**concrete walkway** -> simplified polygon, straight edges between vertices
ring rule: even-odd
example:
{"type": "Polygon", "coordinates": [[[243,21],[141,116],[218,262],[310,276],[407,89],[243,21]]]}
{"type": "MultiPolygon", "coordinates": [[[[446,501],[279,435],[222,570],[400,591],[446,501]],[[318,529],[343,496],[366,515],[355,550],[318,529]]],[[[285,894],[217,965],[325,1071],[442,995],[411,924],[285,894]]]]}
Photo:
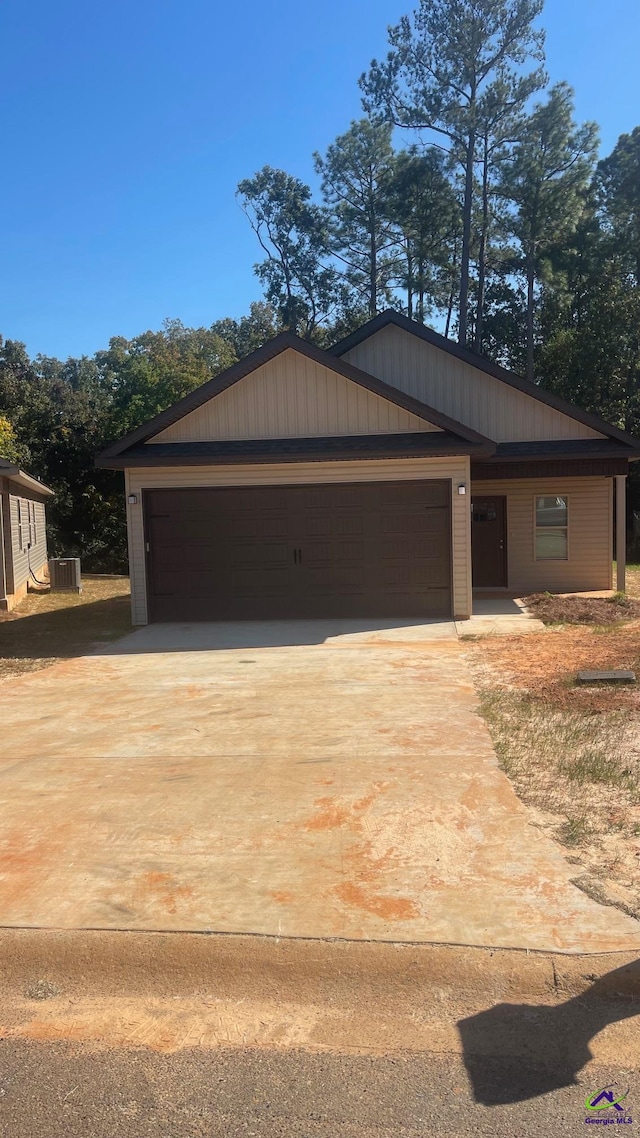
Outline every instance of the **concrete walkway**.
{"type": "Polygon", "coordinates": [[[506,596],[490,596],[475,594],[473,600],[473,614],[469,620],[456,622],[456,631],[461,638],[497,635],[523,635],[544,632],[545,626],[525,605],[523,601],[506,596]]]}
{"type": "Polygon", "coordinates": [[[0,763],[0,926],[185,930],[450,943],[580,952],[634,951],[640,948],[640,926],[628,916],[596,904],[571,884],[572,869],[556,846],[533,825],[498,766],[453,623],[357,622],[153,626],[136,632],[104,654],[73,661],[0,685],[3,758],[0,763]]]}

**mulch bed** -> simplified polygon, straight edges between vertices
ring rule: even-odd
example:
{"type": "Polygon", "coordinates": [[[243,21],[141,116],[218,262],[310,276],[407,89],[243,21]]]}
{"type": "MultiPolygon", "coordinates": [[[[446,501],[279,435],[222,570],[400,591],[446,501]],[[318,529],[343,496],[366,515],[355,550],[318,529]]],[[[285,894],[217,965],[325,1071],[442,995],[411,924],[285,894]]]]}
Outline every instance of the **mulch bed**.
{"type": "Polygon", "coordinates": [[[546,624],[580,624],[609,625],[640,619],[640,601],[617,595],[611,598],[566,597],[543,593],[537,593],[524,598],[524,602],[534,615],[546,624]]]}

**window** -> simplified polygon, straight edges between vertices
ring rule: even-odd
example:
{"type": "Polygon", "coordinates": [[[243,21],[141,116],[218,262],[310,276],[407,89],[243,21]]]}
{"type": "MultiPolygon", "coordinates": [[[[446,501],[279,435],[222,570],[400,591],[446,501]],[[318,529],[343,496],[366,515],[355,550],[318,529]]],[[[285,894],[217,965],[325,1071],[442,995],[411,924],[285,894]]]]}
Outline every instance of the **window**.
{"type": "Polygon", "coordinates": [[[535,498],[535,560],[568,560],[568,501],[566,497],[558,496],[541,496],[535,498]]]}
{"type": "Polygon", "coordinates": [[[35,546],[37,543],[37,520],[38,504],[34,502],[32,505],[32,544],[35,546]]]}
{"type": "Polygon", "coordinates": [[[21,499],[17,499],[17,520],[18,542],[18,548],[21,553],[24,549],[23,530],[23,518],[22,503],[21,499]]]}

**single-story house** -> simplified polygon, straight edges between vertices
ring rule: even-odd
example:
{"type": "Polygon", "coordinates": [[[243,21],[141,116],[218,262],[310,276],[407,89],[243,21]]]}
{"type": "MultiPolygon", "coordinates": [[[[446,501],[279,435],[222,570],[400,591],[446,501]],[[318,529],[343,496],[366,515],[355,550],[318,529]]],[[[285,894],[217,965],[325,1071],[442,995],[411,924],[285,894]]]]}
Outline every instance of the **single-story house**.
{"type": "Polygon", "coordinates": [[[618,584],[624,583],[625,481],[630,461],[640,459],[640,441],[396,312],[386,311],[326,352],[285,332],[102,452],[97,465],[125,471],[133,622],[332,617],[470,617],[475,589],[518,594],[611,589],[616,484],[618,584]]]}
{"type": "Polygon", "coordinates": [[[16,465],[0,458],[0,611],[9,611],[26,594],[29,581],[42,581],[48,562],[45,507],[46,500],[54,492],[16,465]]]}

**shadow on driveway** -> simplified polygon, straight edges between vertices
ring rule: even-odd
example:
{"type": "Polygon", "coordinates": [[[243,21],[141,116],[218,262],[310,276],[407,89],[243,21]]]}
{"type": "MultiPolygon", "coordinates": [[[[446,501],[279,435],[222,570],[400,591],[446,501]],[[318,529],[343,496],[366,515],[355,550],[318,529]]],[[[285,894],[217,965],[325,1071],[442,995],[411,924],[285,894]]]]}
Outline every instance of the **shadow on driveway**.
{"type": "Polygon", "coordinates": [[[458,1022],[465,1063],[476,1101],[486,1106],[495,1106],[527,1100],[577,1083],[576,1075],[592,1058],[588,1042],[608,1025],[640,1015],[640,960],[604,975],[585,993],[558,1006],[501,1004],[458,1022]],[[619,992],[636,994],[627,997],[618,995],[619,992]]]}
{"type": "Polygon", "coordinates": [[[428,640],[457,639],[454,621],[441,619],[407,618],[337,619],[309,620],[231,621],[192,623],[158,623],[139,628],[130,636],[108,648],[106,655],[131,655],[176,652],[191,652],[319,645],[337,638],[354,643],[396,642],[402,644],[428,640]]]}

